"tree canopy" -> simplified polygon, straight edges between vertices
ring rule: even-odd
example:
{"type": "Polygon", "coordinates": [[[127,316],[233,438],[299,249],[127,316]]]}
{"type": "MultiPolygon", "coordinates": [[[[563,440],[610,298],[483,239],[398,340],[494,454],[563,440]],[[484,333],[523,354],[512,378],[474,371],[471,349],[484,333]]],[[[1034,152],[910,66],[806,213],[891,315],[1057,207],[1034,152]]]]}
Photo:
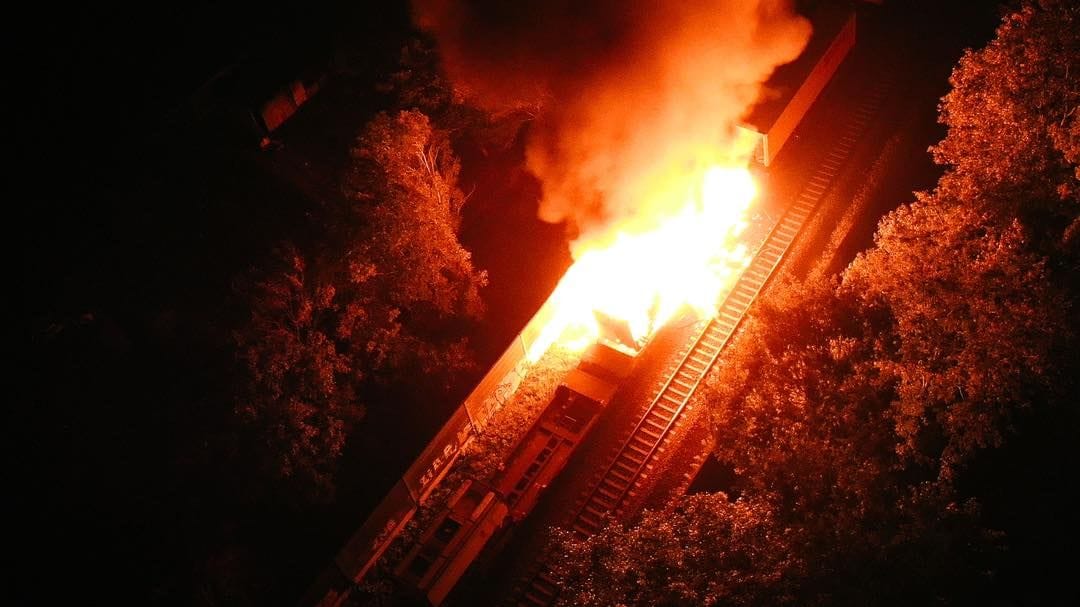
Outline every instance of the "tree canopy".
{"type": "Polygon", "coordinates": [[[558,531],[554,539],[560,548],[553,551],[550,563],[566,589],[560,598],[564,605],[751,605],[778,604],[787,599],[783,580],[806,564],[793,561],[793,529],[776,526],[770,504],[759,500],[728,501],[725,494],[689,496],[669,512],[648,511],[639,523],[629,528],[612,525],[585,541],[576,540],[569,531],[558,531]]]}
{"type": "Polygon", "coordinates": [[[239,283],[238,294],[250,307],[250,318],[233,335],[244,370],[237,411],[258,429],[275,475],[291,482],[300,494],[326,500],[333,494],[333,474],[347,437],[377,386],[395,385],[421,377],[438,388],[451,384],[454,372],[472,365],[467,339],[461,336],[461,322],[478,319],[483,308],[478,291],[486,284],[486,274],[473,268],[470,254],[457,239],[464,196],[457,185],[459,166],[445,133],[432,128],[426,116],[416,111],[378,114],[356,139],[350,169],[343,182],[344,203],[320,218],[316,240],[305,252],[291,242],[281,245],[274,264],[256,270],[239,283]]]}
{"type": "Polygon", "coordinates": [[[247,373],[236,411],[246,420],[256,423],[262,430],[270,456],[272,472],[313,491],[316,498],[326,499],[333,491],[333,464],[341,453],[349,426],[362,415],[362,407],[357,398],[357,388],[363,377],[361,369],[354,367],[339,345],[335,326],[338,309],[334,287],[308,275],[307,262],[293,246],[285,246],[277,252],[279,266],[268,271],[265,276],[247,287],[251,305],[251,317],[248,325],[234,334],[239,356],[247,373]]]}
{"type": "Polygon", "coordinates": [[[486,274],[473,268],[470,254],[458,240],[464,196],[457,184],[460,166],[451,148],[447,134],[433,129],[427,116],[413,109],[392,115],[381,113],[372,120],[358,139],[352,153],[354,161],[345,181],[345,194],[354,204],[349,207],[360,232],[345,253],[353,281],[363,282],[372,274],[387,288],[384,294],[395,307],[407,312],[433,312],[442,318],[455,315],[477,318],[483,310],[478,290],[486,283],[486,274]]]}
{"type": "MultiPolygon", "coordinates": [[[[951,91],[944,97],[940,106],[940,121],[948,126],[947,137],[932,150],[936,162],[951,167],[935,190],[938,197],[957,199],[999,211],[1007,217],[1021,215],[1072,221],[1080,210],[1080,91],[1080,7],[1068,0],[1027,0],[1021,7],[1005,16],[992,41],[983,49],[966,51],[950,77],[951,91]]],[[[1059,234],[1063,226],[1059,225],[1050,235],[1059,234]]]]}

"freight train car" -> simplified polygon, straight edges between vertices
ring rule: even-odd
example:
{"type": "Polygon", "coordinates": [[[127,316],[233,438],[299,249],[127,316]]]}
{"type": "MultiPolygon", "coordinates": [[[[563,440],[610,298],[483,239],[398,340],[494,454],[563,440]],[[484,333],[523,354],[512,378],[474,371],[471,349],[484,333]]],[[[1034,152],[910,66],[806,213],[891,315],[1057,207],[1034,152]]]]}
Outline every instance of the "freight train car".
{"type": "Polygon", "coordinates": [[[421,592],[432,605],[439,605],[464,573],[492,536],[502,525],[508,510],[506,503],[484,484],[473,480],[466,480],[449,498],[446,509],[429,524],[418,541],[394,571],[398,577],[421,592]]]}
{"type": "Polygon", "coordinates": [[[631,372],[635,358],[632,349],[608,342],[598,342],[589,348],[578,365],[558,388],[552,401],[532,428],[522,440],[497,483],[498,490],[510,507],[514,520],[521,520],[531,511],[541,493],[563,468],[575,449],[593,426],[600,413],[610,401],[620,384],[631,372]]]}
{"type": "Polygon", "coordinates": [[[521,440],[504,468],[492,479],[491,486],[477,481],[467,481],[450,499],[446,507],[432,522],[394,570],[398,578],[421,593],[432,605],[440,605],[492,537],[507,523],[519,521],[531,511],[543,490],[565,466],[573,452],[584,439],[625,378],[632,372],[637,351],[631,348],[603,340],[589,347],[578,365],[557,388],[555,395],[535,423],[521,440]]]}

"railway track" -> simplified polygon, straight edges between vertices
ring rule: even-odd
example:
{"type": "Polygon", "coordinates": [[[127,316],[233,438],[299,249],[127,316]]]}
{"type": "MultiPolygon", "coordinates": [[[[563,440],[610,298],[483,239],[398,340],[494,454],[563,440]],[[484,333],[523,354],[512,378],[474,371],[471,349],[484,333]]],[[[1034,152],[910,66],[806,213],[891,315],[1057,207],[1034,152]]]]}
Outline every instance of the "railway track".
{"type": "MultiPolygon", "coordinates": [[[[805,224],[813,215],[889,93],[890,82],[886,79],[869,91],[856,108],[815,171],[810,174],[798,195],[779,219],[718,309],[716,315],[707,322],[660,391],[645,410],[604,471],[578,501],[568,527],[584,539],[599,531],[610,518],[620,518],[629,498],[633,496],[700,385],[754,302],[771,277],[805,224]]],[[[526,582],[517,587],[510,604],[522,607],[547,607],[556,601],[559,589],[543,562],[538,562],[526,582]]]]}

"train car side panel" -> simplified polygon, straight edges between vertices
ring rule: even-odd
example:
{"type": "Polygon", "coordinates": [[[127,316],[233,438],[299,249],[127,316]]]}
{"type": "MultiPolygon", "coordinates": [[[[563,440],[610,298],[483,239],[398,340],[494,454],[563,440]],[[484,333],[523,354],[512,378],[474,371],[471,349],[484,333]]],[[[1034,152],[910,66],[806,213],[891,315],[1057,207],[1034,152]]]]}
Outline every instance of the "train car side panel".
{"type": "Polygon", "coordinates": [[[394,570],[398,577],[423,593],[432,605],[439,605],[493,534],[500,528],[509,510],[504,502],[484,484],[468,479],[448,500],[447,508],[433,520],[419,540],[394,570]]]}

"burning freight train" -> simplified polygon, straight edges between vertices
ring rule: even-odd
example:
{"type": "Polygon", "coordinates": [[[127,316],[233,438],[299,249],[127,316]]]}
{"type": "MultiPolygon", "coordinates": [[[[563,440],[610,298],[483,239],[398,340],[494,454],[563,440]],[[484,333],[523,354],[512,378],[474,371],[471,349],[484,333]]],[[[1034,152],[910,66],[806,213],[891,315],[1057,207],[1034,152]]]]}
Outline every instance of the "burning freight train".
{"type": "Polygon", "coordinates": [[[713,166],[702,171],[697,182],[686,183],[680,173],[663,185],[680,200],[679,211],[645,234],[617,231],[609,245],[584,251],[548,300],[550,313],[528,356],[538,358],[555,342],[582,353],[578,365],[562,380],[553,397],[528,432],[520,439],[504,469],[493,478],[469,480],[455,491],[446,505],[394,570],[397,577],[436,606],[442,602],[494,537],[529,514],[548,485],[557,477],[633,369],[636,357],[656,331],[682,310],[693,310],[700,318],[713,315],[719,298],[749,260],[745,246],[732,246],[746,225],[745,214],[758,191],[747,169],[713,166]]]}
{"type": "MultiPolygon", "coordinates": [[[[750,259],[739,239],[758,188],[746,166],[754,155],[766,166],[854,43],[854,20],[844,11],[840,35],[824,27],[818,44],[787,76],[791,83],[759,98],[760,86],[776,67],[800,55],[811,29],[786,0],[701,0],[667,4],[657,14],[648,3],[599,2],[581,12],[556,3],[525,1],[503,11],[502,3],[419,1],[418,24],[436,33],[451,79],[474,91],[529,89],[509,85],[524,78],[560,101],[555,112],[536,117],[527,155],[529,167],[543,182],[542,217],[575,227],[574,264],[541,310],[488,375],[494,385],[513,375],[511,394],[525,371],[555,343],[582,353],[582,359],[514,450],[503,471],[493,478],[469,480],[457,489],[393,571],[432,605],[441,603],[493,538],[532,511],[547,484],[560,472],[632,369],[637,355],[651,335],[687,305],[706,317],[750,259]],[[754,100],[766,99],[783,110],[772,123],[741,129],[754,100]],[[605,47],[578,40],[562,44],[565,31],[589,32],[589,25],[607,33],[605,47]],[[604,320],[615,319],[625,326],[618,337],[599,338],[604,320]],[[511,46],[502,52],[471,44],[493,36],[511,46]],[[499,22],[519,9],[544,15],[499,22]],[[476,30],[520,26],[522,32],[476,30]],[[544,44],[549,33],[560,45],[544,44]]],[[[410,483],[412,468],[339,555],[333,571],[312,590],[310,603],[341,605],[445,474],[463,444],[483,428],[493,409],[484,404],[473,414],[468,400],[416,462],[418,482],[410,483]]],[[[473,394],[494,392],[487,376],[473,394]]]]}

